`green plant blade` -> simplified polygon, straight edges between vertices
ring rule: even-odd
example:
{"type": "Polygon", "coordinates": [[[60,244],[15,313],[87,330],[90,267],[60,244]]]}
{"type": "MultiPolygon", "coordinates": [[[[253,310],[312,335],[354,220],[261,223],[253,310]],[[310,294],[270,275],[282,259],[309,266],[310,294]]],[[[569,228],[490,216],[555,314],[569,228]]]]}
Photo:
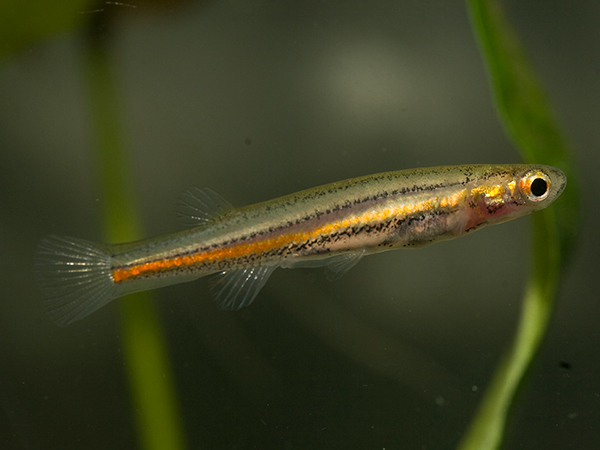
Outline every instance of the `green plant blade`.
{"type": "Polygon", "coordinates": [[[580,197],[578,179],[571,153],[538,78],[532,68],[516,33],[507,21],[498,0],[468,0],[471,21],[488,73],[500,120],[503,124],[508,135],[516,146],[525,162],[542,163],[558,167],[568,176],[568,187],[554,205],[561,249],[561,255],[563,262],[567,259],[576,241],[580,214],[580,197]]]}
{"type": "MultiPolygon", "coordinates": [[[[141,446],[149,450],[177,450],[185,448],[182,427],[165,342],[149,293],[143,292],[129,295],[119,300],[121,308],[123,352],[128,373],[141,446]]],[[[86,72],[90,95],[90,104],[96,136],[96,159],[102,196],[105,237],[108,242],[125,242],[140,239],[136,208],[131,187],[131,176],[119,121],[120,113],[115,86],[113,82],[109,57],[105,47],[92,38],[87,49],[86,72]]]]}
{"type": "Polygon", "coordinates": [[[85,11],[89,11],[94,3],[92,0],[23,0],[13,1],[5,0],[0,3],[0,59],[5,57],[43,38],[84,24],[89,15],[85,11]]]}
{"type": "Polygon", "coordinates": [[[575,244],[579,219],[579,195],[577,178],[567,145],[542,89],[515,32],[510,26],[496,0],[468,0],[471,21],[487,68],[499,116],[508,134],[521,153],[524,161],[543,163],[559,167],[567,174],[569,186],[552,207],[532,215],[532,244],[530,262],[531,267],[524,295],[520,320],[515,340],[496,371],[477,412],[459,446],[462,450],[487,449],[498,449],[502,443],[509,413],[519,387],[545,335],[553,309],[562,266],[575,244]]]}

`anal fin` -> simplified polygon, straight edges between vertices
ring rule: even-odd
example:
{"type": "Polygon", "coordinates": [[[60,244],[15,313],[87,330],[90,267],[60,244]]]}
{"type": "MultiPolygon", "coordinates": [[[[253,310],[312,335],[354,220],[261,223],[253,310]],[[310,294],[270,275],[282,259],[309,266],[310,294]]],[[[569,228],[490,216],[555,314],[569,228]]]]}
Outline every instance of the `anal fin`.
{"type": "Polygon", "coordinates": [[[267,281],[274,270],[277,266],[260,266],[243,269],[231,270],[221,272],[211,288],[211,293],[216,301],[220,308],[228,310],[236,310],[251,304],[267,281]]]}
{"type": "Polygon", "coordinates": [[[346,274],[346,273],[360,261],[365,254],[365,250],[362,249],[333,256],[327,260],[327,278],[331,281],[339,278],[346,274]]]}

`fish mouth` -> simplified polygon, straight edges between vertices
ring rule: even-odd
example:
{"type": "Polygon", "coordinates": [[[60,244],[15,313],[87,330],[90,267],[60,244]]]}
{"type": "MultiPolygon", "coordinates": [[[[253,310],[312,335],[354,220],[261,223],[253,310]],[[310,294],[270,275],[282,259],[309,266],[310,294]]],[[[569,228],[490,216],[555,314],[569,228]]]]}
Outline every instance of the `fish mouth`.
{"type": "Polygon", "coordinates": [[[566,187],[567,183],[567,178],[565,174],[561,170],[554,167],[548,167],[548,168],[552,175],[553,180],[558,186],[556,190],[556,196],[558,196],[563,192],[566,187]]]}

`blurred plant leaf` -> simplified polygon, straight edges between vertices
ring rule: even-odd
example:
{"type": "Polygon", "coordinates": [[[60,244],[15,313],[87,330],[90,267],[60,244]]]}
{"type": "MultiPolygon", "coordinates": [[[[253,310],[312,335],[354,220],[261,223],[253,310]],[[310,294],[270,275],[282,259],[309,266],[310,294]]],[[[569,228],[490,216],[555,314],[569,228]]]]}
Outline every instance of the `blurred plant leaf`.
{"type": "Polygon", "coordinates": [[[171,10],[192,2],[188,0],[136,0],[114,1],[82,0],[6,0],[0,2],[0,61],[5,58],[32,45],[37,41],[62,32],[84,25],[90,20],[94,19],[98,13],[110,11],[111,14],[116,15],[145,12],[159,12],[166,9],[171,10]]]}
{"type": "Polygon", "coordinates": [[[471,11],[471,20],[478,39],[494,92],[494,96],[500,119],[503,123],[508,134],[520,152],[525,162],[547,164],[560,168],[568,177],[568,187],[553,206],[559,227],[561,254],[564,263],[574,247],[578,232],[580,216],[580,196],[578,179],[567,143],[543,90],[542,85],[534,71],[516,33],[508,23],[498,1],[468,0],[471,11]]]}
{"type": "Polygon", "coordinates": [[[5,58],[9,55],[22,49],[40,39],[79,26],[87,20],[86,11],[91,10],[96,2],[89,0],[52,0],[48,1],[40,0],[7,0],[0,3],[0,59],[5,58]]]}
{"type": "MultiPolygon", "coordinates": [[[[112,12],[104,11],[94,15],[94,21],[89,24],[88,41],[84,68],[89,91],[90,109],[95,141],[95,159],[103,210],[106,242],[126,242],[138,240],[141,236],[137,205],[133,194],[134,177],[121,118],[121,109],[118,83],[114,76],[110,47],[106,34],[112,22],[112,12]]],[[[186,448],[185,438],[179,408],[174,378],[170,364],[167,344],[150,292],[137,292],[120,299],[123,355],[128,374],[141,449],[150,450],[180,450],[186,448]]]]}
{"type": "Polygon", "coordinates": [[[575,244],[579,223],[579,193],[577,177],[567,144],[542,90],[541,84],[532,68],[516,34],[509,24],[496,0],[468,0],[471,22],[487,67],[500,120],[526,162],[549,164],[562,169],[568,177],[568,188],[552,206],[532,216],[532,241],[529,276],[524,296],[520,320],[515,340],[496,371],[475,416],[459,446],[461,450],[497,449],[502,445],[508,416],[518,390],[546,333],[552,314],[562,267],[575,244]]]}

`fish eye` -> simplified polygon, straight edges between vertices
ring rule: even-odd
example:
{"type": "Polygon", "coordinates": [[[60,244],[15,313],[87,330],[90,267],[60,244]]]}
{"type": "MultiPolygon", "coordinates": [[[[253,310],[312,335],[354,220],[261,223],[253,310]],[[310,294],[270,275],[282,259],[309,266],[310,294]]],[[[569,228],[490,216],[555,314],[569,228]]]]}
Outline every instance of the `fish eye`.
{"type": "Polygon", "coordinates": [[[528,173],[521,179],[520,184],[521,191],[527,196],[530,201],[538,202],[546,199],[551,189],[552,184],[550,178],[545,173],[536,170],[528,173]]]}
{"type": "Polygon", "coordinates": [[[547,192],[548,186],[545,180],[541,178],[537,178],[532,181],[530,189],[532,194],[533,195],[537,197],[543,196],[547,192]]]}

